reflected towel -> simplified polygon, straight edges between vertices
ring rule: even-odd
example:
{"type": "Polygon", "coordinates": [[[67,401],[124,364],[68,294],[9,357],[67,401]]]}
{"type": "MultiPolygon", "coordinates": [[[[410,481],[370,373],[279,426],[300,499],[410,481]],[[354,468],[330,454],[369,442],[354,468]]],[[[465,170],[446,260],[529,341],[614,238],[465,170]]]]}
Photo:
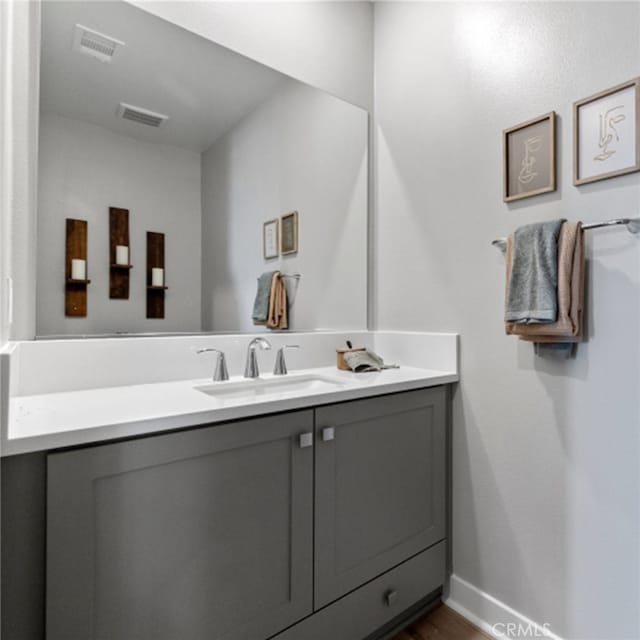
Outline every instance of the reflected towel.
{"type": "MultiPolygon", "coordinates": [[[[523,340],[540,343],[566,343],[577,342],[582,340],[583,322],[585,259],[584,252],[584,234],[581,223],[563,223],[558,240],[558,275],[557,298],[558,317],[556,322],[541,324],[506,323],[506,333],[519,336],[523,340]]],[[[507,284],[511,276],[510,269],[513,247],[509,237],[507,244],[506,260],[507,266],[507,284]]]]}
{"type": "Polygon", "coordinates": [[[285,284],[280,272],[279,271],[274,273],[272,280],[272,284],[270,292],[268,313],[266,323],[267,327],[271,329],[288,329],[288,309],[287,294],[285,284]]]}
{"type": "Polygon", "coordinates": [[[268,317],[270,297],[272,286],[273,278],[277,271],[264,272],[258,279],[257,290],[252,314],[252,318],[255,324],[262,324],[266,323],[268,317]]]}
{"type": "Polygon", "coordinates": [[[507,288],[505,322],[524,323],[541,323],[554,322],[557,318],[557,252],[558,236],[563,220],[556,220],[526,225],[518,228],[512,236],[512,258],[510,262],[510,278],[507,288]]]}

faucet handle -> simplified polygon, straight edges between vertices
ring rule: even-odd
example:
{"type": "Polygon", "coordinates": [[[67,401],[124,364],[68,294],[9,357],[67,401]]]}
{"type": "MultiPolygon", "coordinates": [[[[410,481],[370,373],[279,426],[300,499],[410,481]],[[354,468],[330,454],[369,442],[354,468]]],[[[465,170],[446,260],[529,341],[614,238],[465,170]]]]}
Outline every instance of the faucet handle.
{"type": "Polygon", "coordinates": [[[196,354],[200,354],[208,352],[214,352],[218,354],[213,375],[213,381],[225,381],[229,379],[229,376],[224,352],[218,349],[212,348],[205,348],[197,350],[196,354]]]}
{"type": "Polygon", "coordinates": [[[274,375],[286,375],[288,372],[285,360],[284,353],[284,349],[298,349],[300,345],[285,345],[278,350],[274,370],[274,375]]]}

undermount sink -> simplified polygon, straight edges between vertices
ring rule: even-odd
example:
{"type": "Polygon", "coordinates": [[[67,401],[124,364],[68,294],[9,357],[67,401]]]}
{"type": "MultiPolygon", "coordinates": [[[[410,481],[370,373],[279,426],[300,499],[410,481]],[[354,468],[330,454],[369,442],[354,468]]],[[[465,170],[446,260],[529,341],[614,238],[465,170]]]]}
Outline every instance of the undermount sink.
{"type": "Polygon", "coordinates": [[[255,398],[255,397],[294,392],[311,392],[336,390],[346,385],[345,381],[327,376],[310,374],[297,376],[286,376],[275,378],[262,379],[262,378],[251,379],[235,382],[220,382],[204,385],[195,386],[194,389],[210,396],[224,398],[239,397],[255,398]]]}

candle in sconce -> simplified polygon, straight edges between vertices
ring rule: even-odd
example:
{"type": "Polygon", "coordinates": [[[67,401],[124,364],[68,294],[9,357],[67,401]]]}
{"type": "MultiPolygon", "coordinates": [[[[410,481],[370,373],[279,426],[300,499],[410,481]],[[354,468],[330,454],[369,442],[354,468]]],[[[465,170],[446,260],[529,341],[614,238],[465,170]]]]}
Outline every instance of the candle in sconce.
{"type": "Polygon", "coordinates": [[[129,265],[129,250],[128,246],[120,245],[116,245],[116,264],[121,265],[129,265]]]}
{"type": "Polygon", "coordinates": [[[86,260],[82,259],[71,259],[71,280],[86,280],[86,260]]]}
{"type": "Polygon", "coordinates": [[[164,287],[164,268],[152,268],[152,286],[157,287],[164,287]]]}

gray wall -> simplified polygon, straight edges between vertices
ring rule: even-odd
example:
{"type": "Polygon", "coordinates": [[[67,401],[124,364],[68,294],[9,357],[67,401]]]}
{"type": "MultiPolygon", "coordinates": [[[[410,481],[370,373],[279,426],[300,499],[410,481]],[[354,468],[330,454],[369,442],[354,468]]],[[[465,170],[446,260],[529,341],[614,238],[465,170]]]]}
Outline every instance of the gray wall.
{"type": "Polygon", "coordinates": [[[0,215],[2,219],[0,242],[0,275],[2,279],[0,287],[0,347],[10,338],[33,337],[35,333],[35,291],[36,273],[35,262],[37,157],[38,121],[39,113],[38,90],[40,5],[36,3],[1,3],[0,10],[0,97],[2,118],[0,122],[0,215]],[[11,301],[9,282],[13,283],[11,301]]]}
{"type": "Polygon", "coordinates": [[[293,2],[187,2],[171,0],[128,0],[133,4],[295,78],[311,84],[369,110],[373,107],[373,10],[370,2],[325,2],[321,1],[293,2]]]}
{"type": "Polygon", "coordinates": [[[453,561],[456,574],[560,635],[577,640],[627,640],[640,637],[640,465],[640,333],[640,241],[621,228],[588,233],[588,343],[580,346],[576,360],[556,362],[535,357],[531,346],[503,334],[504,259],[489,242],[526,223],[558,217],[588,221],[640,214],[640,173],[575,189],[571,183],[572,102],[640,74],[640,3],[420,3],[380,3],[375,6],[377,152],[376,291],[377,328],[461,332],[461,384],[455,398],[453,422],[453,561]],[[508,206],[501,201],[501,130],[554,109],[558,112],[559,191],[508,206]]]}
{"type": "Polygon", "coordinates": [[[97,126],[53,115],[44,115],[40,125],[40,147],[38,241],[37,335],[160,331],[200,331],[200,254],[201,212],[200,189],[200,154],[178,148],[147,143],[113,133],[97,126]],[[88,307],[87,318],[66,318],[64,314],[65,222],[66,217],[88,220],[88,307]],[[130,258],[134,267],[130,272],[130,295],[128,300],[110,300],[109,295],[109,206],[129,208],[130,258]],[[165,232],[165,277],[168,290],[165,297],[165,319],[146,319],[146,231],[165,232]]]}
{"type": "Polygon", "coordinates": [[[361,329],[366,327],[367,124],[368,118],[365,111],[314,88],[292,81],[220,139],[203,156],[202,177],[203,231],[203,329],[221,331],[256,331],[251,318],[257,278],[262,272],[277,269],[289,274],[302,274],[292,310],[290,328],[298,330],[321,329],[361,329]],[[299,210],[299,252],[268,261],[263,258],[262,239],[263,223],[293,210],[299,210]]]}

